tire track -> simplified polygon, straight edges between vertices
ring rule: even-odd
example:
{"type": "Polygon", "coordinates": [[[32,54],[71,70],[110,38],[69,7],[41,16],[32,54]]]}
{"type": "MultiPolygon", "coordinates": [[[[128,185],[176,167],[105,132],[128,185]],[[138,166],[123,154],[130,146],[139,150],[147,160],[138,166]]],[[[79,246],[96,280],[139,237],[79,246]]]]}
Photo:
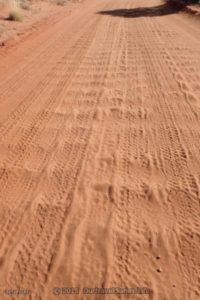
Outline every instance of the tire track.
{"type": "MultiPolygon", "coordinates": [[[[128,295],[128,299],[195,299],[199,297],[199,278],[198,271],[200,264],[197,250],[199,243],[199,197],[200,193],[199,128],[199,44],[195,30],[190,38],[192,25],[182,16],[165,15],[153,17],[142,16],[129,18],[96,14],[100,10],[130,9],[161,5],[161,1],[101,1],[87,3],[66,20],[55,21],[55,27],[34,35],[23,42],[27,47],[20,67],[17,59],[20,55],[20,44],[16,49],[16,57],[11,56],[16,65],[12,74],[9,68],[1,85],[2,97],[0,103],[2,109],[0,133],[0,271],[1,289],[11,286],[31,289],[30,300],[52,300],[57,297],[51,292],[53,286],[106,287],[149,287],[153,292],[149,295],[128,295]],[[37,44],[36,53],[29,53],[37,44]]],[[[105,295],[105,299],[125,299],[124,295],[105,295]]],[[[69,299],[88,299],[87,294],[78,296],[70,295],[69,299]]],[[[103,296],[94,294],[88,297],[95,300],[103,296]]],[[[2,59],[7,62],[10,54],[2,59]]],[[[60,299],[65,299],[65,295],[59,295],[60,299]]]]}

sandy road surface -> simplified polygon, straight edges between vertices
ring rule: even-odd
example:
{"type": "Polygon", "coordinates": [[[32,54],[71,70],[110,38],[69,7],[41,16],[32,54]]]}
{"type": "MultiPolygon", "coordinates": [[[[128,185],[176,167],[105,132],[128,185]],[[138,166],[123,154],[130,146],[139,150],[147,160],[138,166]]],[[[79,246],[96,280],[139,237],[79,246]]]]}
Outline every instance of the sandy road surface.
{"type": "MultiPolygon", "coordinates": [[[[47,24],[12,49],[0,49],[0,294],[0,300],[10,299],[3,290],[7,288],[22,288],[31,290],[31,294],[26,299],[38,300],[67,299],[137,299],[172,300],[196,300],[200,298],[200,259],[198,250],[200,243],[199,199],[200,195],[200,27],[192,19],[180,14],[175,14],[158,0],[102,0],[87,1],[69,17],[64,14],[53,24],[47,24]],[[107,296],[89,295],[54,296],[51,288],[56,287],[149,287],[153,292],[149,295],[115,295],[107,296]],[[139,7],[149,7],[149,9],[136,9],[139,7]]],[[[20,299],[17,295],[11,299],[20,299]]]]}

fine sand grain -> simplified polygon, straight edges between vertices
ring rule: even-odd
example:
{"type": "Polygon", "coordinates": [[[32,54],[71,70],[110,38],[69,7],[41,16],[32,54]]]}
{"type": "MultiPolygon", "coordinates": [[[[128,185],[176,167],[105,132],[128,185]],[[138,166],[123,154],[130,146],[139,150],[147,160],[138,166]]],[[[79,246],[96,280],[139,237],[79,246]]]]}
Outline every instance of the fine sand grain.
{"type": "Polygon", "coordinates": [[[130,299],[139,300],[200,300],[200,209],[200,22],[157,0],[86,0],[71,14],[63,12],[45,23],[15,45],[0,47],[0,300],[12,299],[45,300],[63,299],[100,300],[130,299]],[[81,287],[99,288],[106,287],[148,287],[152,292],[146,295],[86,295],[82,294],[64,295],[66,290],[53,290],[54,287],[81,287]],[[19,288],[30,290],[28,296],[6,295],[12,287],[15,293],[19,288]]]}

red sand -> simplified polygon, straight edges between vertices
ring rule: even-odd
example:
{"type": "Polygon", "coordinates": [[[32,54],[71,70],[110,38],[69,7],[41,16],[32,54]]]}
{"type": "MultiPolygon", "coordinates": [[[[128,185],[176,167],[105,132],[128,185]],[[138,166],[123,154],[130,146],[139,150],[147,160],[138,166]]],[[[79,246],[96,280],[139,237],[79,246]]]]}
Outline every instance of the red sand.
{"type": "Polygon", "coordinates": [[[15,44],[0,48],[0,291],[0,300],[9,299],[4,290],[21,288],[30,290],[31,294],[24,299],[34,300],[71,299],[105,299],[196,300],[200,298],[199,283],[200,258],[199,254],[200,236],[199,202],[200,196],[200,29],[195,20],[168,7],[159,0],[92,0],[86,0],[69,14],[68,7],[62,10],[15,44]],[[129,287],[147,287],[153,291],[148,295],[83,295],[64,295],[65,290],[53,290],[54,287],[129,287]],[[61,293],[59,297],[54,293],[61,293]]]}

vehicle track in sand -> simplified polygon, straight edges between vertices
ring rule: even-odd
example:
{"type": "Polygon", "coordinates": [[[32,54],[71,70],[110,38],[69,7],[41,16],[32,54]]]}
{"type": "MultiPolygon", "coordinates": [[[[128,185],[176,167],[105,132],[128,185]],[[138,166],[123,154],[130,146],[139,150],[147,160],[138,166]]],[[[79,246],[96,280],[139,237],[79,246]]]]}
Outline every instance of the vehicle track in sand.
{"type": "MultiPolygon", "coordinates": [[[[116,299],[195,300],[200,297],[200,260],[199,256],[200,236],[199,202],[200,194],[200,30],[197,24],[183,14],[172,13],[160,14],[148,15],[148,10],[136,10],[140,7],[155,7],[164,4],[159,0],[116,0],[87,0],[73,14],[54,19],[54,25],[35,32],[9,50],[0,50],[0,300],[9,298],[2,291],[7,288],[24,288],[32,290],[27,300],[50,300],[58,298],[52,291],[53,287],[149,287],[153,292],[149,295],[106,295],[103,299],[116,299]],[[126,14],[115,11],[126,9],[126,14]]],[[[80,295],[68,295],[67,299],[101,299],[100,295],[80,295]]],[[[60,295],[59,299],[66,299],[66,295],[60,295]]]]}

